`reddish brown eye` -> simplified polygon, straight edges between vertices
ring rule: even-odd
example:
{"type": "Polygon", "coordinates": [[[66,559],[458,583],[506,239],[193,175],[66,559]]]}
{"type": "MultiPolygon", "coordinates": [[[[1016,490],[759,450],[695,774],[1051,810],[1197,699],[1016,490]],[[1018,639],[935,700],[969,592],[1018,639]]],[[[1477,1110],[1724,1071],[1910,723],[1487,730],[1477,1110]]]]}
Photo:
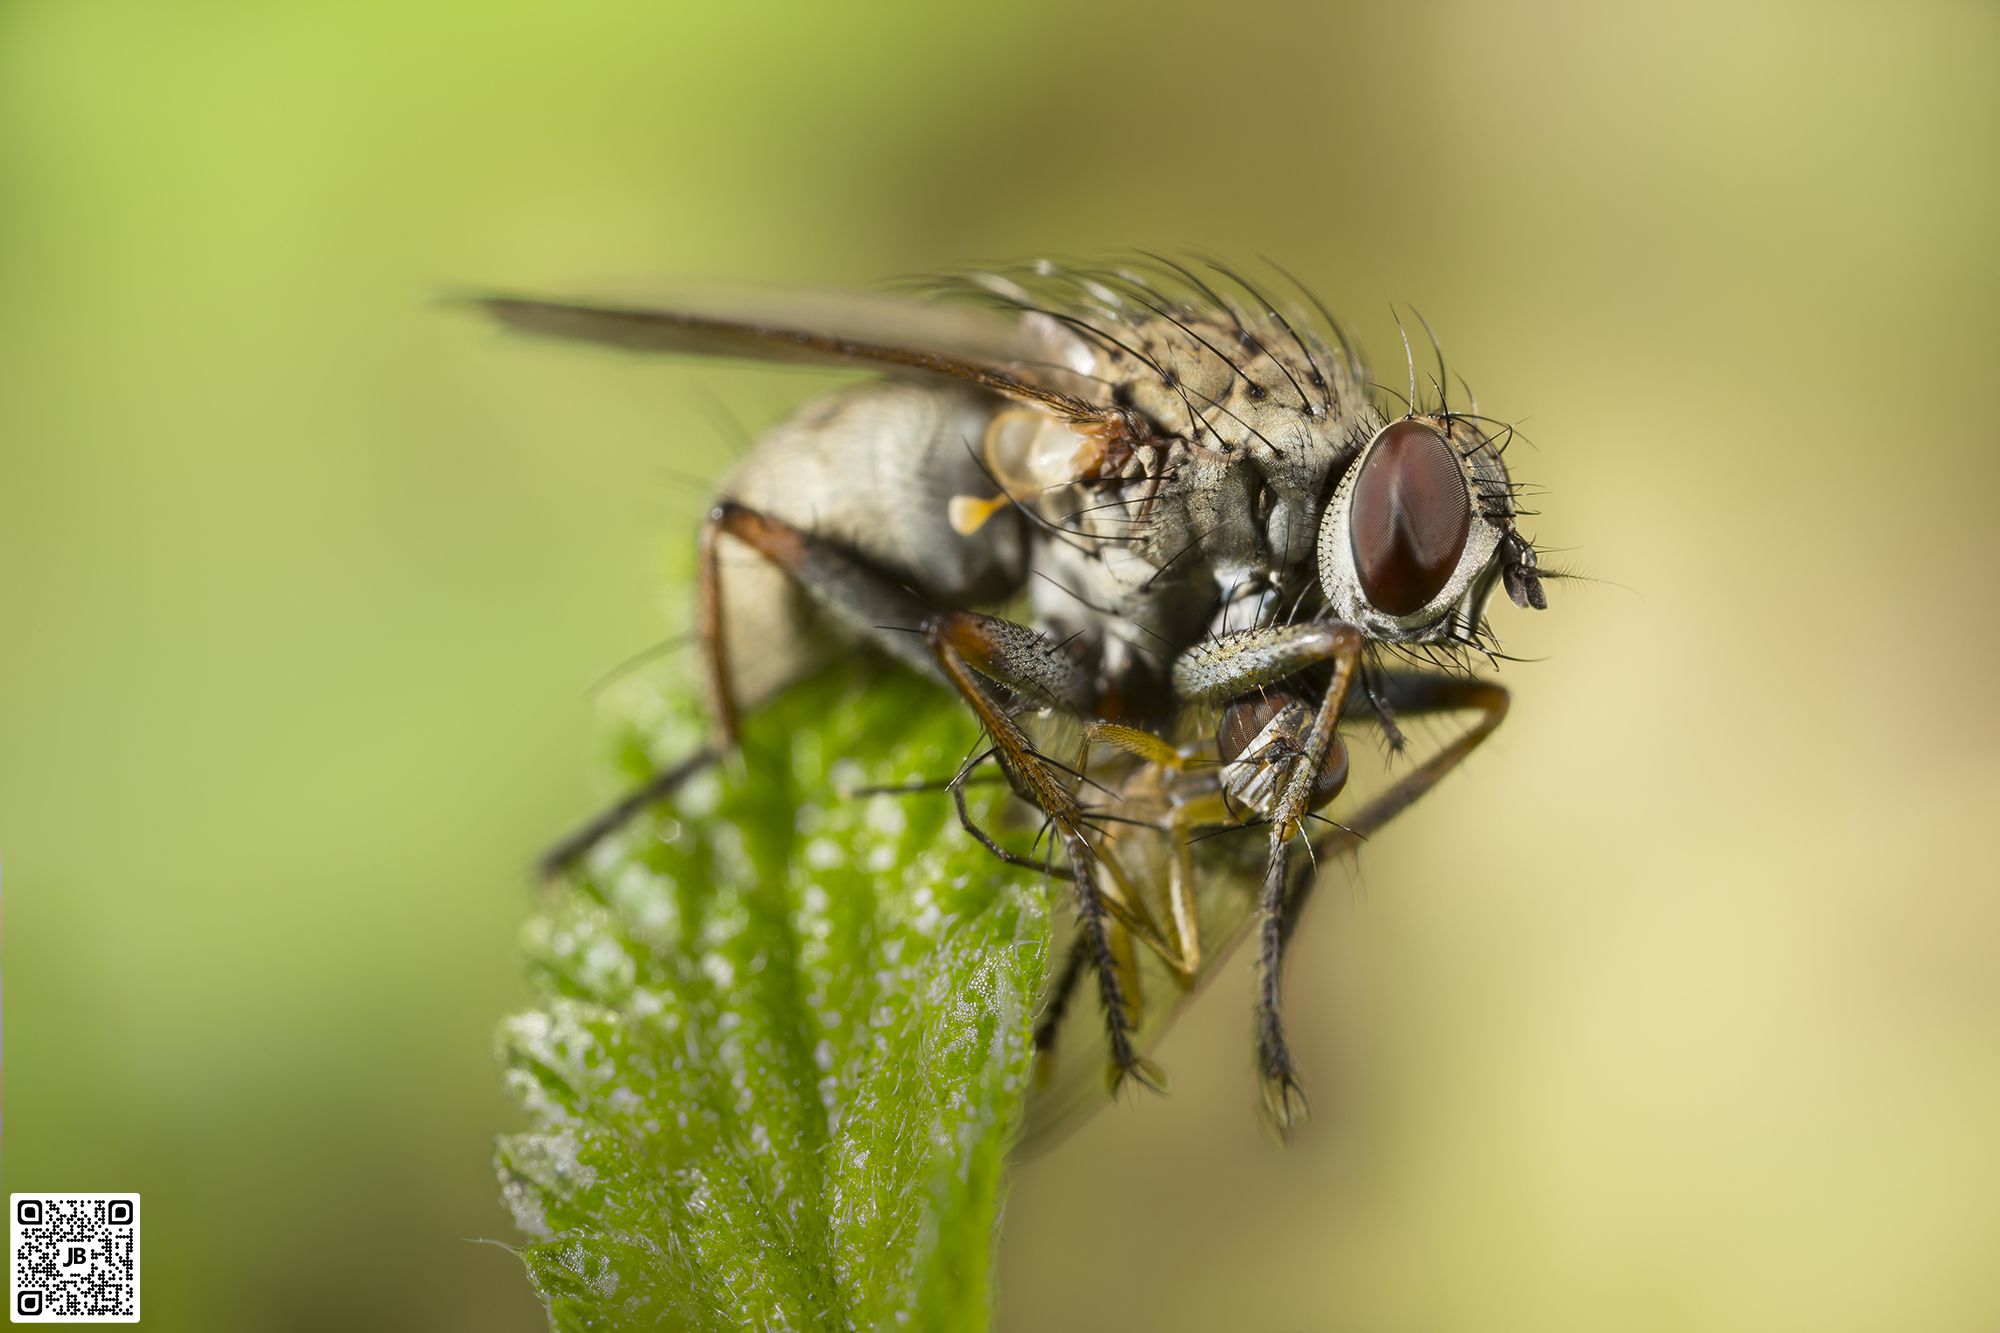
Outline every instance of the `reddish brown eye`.
{"type": "Polygon", "coordinates": [[[1444,588],[1459,560],[1470,532],[1471,508],[1457,458],[1445,439],[1425,424],[1406,420],[1388,427],[1366,460],[1354,486],[1350,518],[1354,559],[1362,589],[1371,604],[1388,615],[1405,616],[1421,610],[1444,588]]]}

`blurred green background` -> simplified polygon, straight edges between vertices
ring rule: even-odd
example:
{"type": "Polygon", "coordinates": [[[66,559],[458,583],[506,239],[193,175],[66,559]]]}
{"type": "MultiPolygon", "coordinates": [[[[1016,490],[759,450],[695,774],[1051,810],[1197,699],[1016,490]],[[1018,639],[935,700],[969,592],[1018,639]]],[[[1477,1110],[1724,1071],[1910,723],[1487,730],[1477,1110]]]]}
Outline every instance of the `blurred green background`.
{"type": "Polygon", "coordinates": [[[2000,1328],[2000,714],[1993,705],[1996,296],[2000,298],[2000,18],[1992,5],[1224,5],[923,7],[10,0],[0,14],[0,844],[4,857],[7,1188],[143,1190],[146,1323],[162,1329],[536,1329],[541,1315],[512,1258],[488,1163],[490,1135],[512,1124],[487,1047],[495,1019],[524,999],[514,948],[532,853],[606,792],[588,683],[662,633],[701,489],[727,458],[710,393],[755,427],[822,382],[510,342],[428,303],[452,282],[554,287],[628,276],[853,284],[983,258],[1196,246],[1287,261],[1393,362],[1392,300],[1421,308],[1492,412],[1527,419],[1516,475],[1549,488],[1535,534],[1604,584],[1558,584],[1549,614],[1499,613],[1518,706],[1496,742],[1367,850],[1351,890],[1321,896],[1294,956],[1290,1010],[1317,1117],[1288,1152],[1258,1132],[1242,958],[1166,1043],[1174,1095],[1129,1100],[1017,1175],[1002,1252],[1003,1328],[1833,1331],[2000,1328]]]}

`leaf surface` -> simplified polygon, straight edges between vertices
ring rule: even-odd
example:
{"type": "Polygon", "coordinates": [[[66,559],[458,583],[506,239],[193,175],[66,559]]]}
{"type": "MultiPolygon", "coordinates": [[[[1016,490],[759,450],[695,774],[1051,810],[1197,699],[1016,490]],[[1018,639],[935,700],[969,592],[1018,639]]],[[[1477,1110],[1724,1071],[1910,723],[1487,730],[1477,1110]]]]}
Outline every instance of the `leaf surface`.
{"type": "MultiPolygon", "coordinates": [[[[1003,867],[958,828],[945,793],[852,797],[854,786],[948,776],[964,756],[969,724],[942,693],[916,679],[831,672],[751,719],[740,759],[695,779],[678,799],[596,852],[586,874],[549,892],[525,931],[537,1002],[502,1026],[499,1045],[509,1087],[533,1125],[500,1141],[497,1161],[507,1202],[532,1241],[520,1251],[557,1329],[985,1327],[1005,1153],[1019,1125],[1030,1072],[1030,1026],[1049,955],[1048,892],[1030,876],[1003,867]]],[[[630,757],[668,761],[699,743],[700,722],[686,699],[648,694],[631,704],[630,757]]],[[[972,787],[975,813],[994,817],[1006,788],[972,787]]]]}

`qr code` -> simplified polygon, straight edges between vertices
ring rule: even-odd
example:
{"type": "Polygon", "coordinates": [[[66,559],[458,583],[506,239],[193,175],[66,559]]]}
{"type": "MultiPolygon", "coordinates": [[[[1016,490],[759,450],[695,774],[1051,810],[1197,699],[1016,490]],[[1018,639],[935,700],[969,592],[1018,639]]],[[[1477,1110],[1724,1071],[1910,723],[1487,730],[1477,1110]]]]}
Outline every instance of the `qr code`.
{"type": "Polygon", "coordinates": [[[11,1194],[10,1198],[10,1313],[14,1322],[137,1322],[139,1318],[139,1195],[111,1193],[11,1194]]]}

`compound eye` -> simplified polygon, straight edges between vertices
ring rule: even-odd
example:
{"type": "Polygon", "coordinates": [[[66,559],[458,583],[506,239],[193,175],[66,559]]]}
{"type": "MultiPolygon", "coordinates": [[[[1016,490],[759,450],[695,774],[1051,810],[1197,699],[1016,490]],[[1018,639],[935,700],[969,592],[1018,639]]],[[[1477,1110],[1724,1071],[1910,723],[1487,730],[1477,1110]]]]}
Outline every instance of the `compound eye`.
{"type": "Polygon", "coordinates": [[[1418,421],[1405,420],[1387,427],[1370,452],[1357,479],[1351,500],[1350,525],[1355,566],[1363,592],[1374,607],[1394,617],[1414,614],[1432,601],[1450,580],[1469,537],[1471,522],[1470,500],[1456,454],[1441,434],[1418,421]]]}

